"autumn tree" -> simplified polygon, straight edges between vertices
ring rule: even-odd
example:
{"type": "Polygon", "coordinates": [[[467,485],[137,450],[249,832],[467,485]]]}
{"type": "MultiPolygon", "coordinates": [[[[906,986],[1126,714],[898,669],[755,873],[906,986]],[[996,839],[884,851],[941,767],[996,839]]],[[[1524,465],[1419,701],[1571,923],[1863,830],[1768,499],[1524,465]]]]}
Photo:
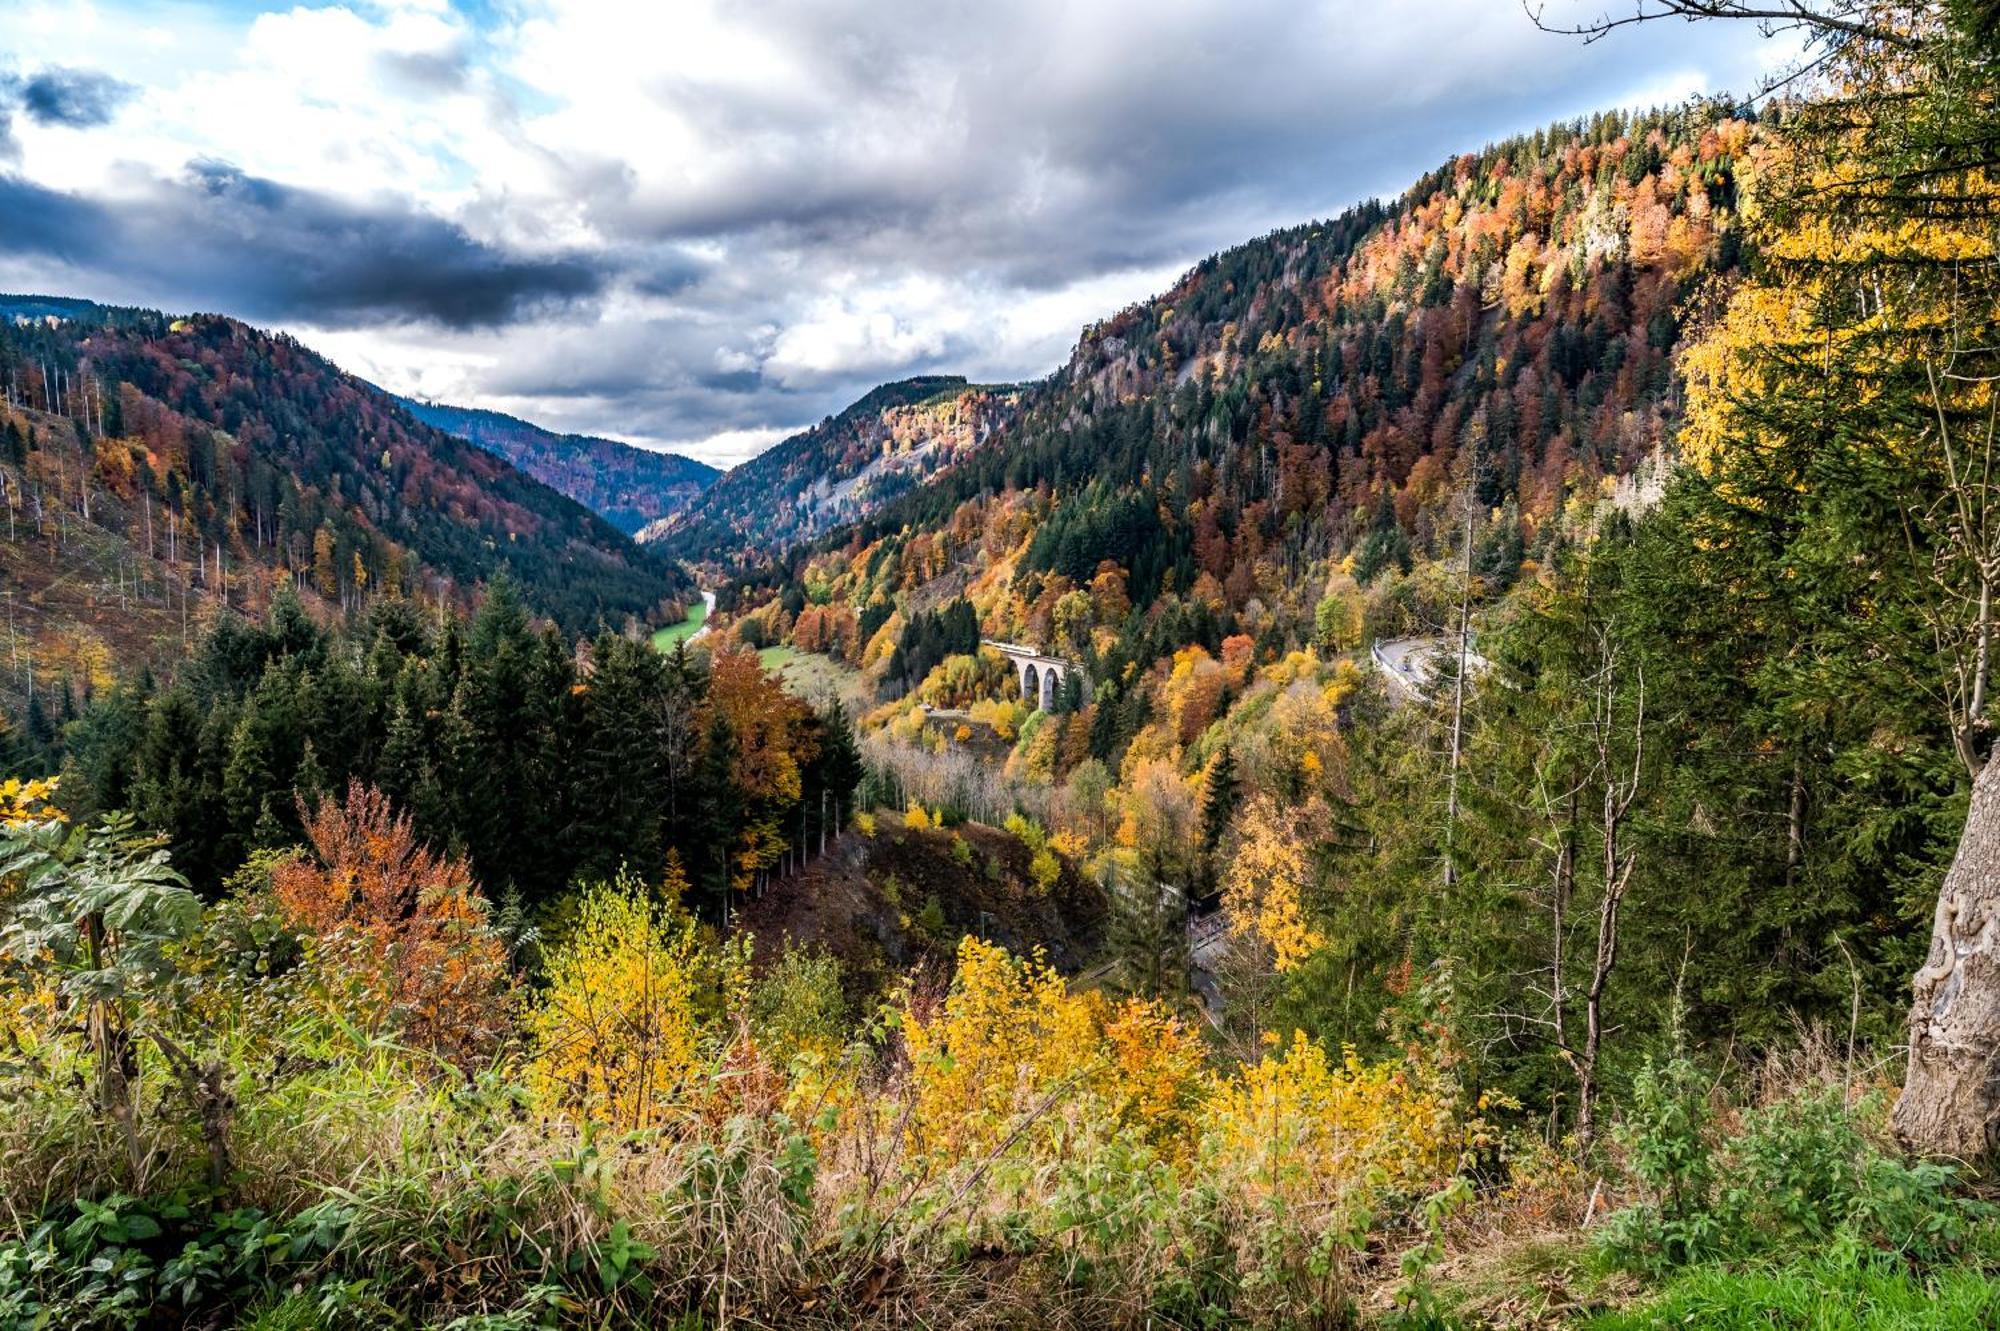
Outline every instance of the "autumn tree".
{"type": "Polygon", "coordinates": [[[309,849],[280,862],[271,870],[271,890],[288,925],[315,940],[323,955],[362,979],[371,1024],[397,1030],[409,1041],[466,1067],[494,1045],[506,1028],[506,951],[488,927],[488,910],[464,861],[436,854],[420,842],[408,817],[395,812],[383,794],[356,781],[341,802],[327,797],[304,815],[309,849]]]}
{"type": "Polygon", "coordinates": [[[1113,905],[1108,946],[1117,961],[1125,990],[1148,997],[1177,996],[1187,992],[1189,949],[1186,928],[1192,902],[1201,885],[1200,806],[1193,783],[1165,762],[1151,761],[1140,765],[1118,799],[1123,810],[1114,848],[1105,857],[1106,884],[1113,905]]]}
{"type": "Polygon", "coordinates": [[[1323,877],[1317,856],[1332,832],[1331,811],[1317,792],[1294,804],[1260,791],[1244,805],[1237,819],[1238,840],[1223,877],[1224,899],[1233,933],[1258,937],[1270,949],[1275,967],[1282,972],[1299,964],[1324,941],[1317,923],[1314,895],[1323,877]]]}
{"type": "Polygon", "coordinates": [[[719,988],[724,1000],[740,999],[744,969],[741,948],[714,957],[703,949],[694,919],[679,903],[685,881],[672,874],[657,892],[629,879],[585,888],[566,936],[546,960],[546,985],[525,1020],[532,1053],[527,1080],[550,1109],[628,1131],[660,1126],[692,1088],[711,1055],[708,1026],[716,1014],[719,988]]]}

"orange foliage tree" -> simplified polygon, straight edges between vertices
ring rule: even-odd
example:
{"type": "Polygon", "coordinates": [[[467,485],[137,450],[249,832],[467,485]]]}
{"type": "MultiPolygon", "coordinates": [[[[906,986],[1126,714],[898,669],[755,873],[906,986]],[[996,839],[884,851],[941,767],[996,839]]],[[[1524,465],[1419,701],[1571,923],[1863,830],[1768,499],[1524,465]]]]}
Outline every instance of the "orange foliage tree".
{"type": "Polygon", "coordinates": [[[419,841],[408,817],[397,815],[380,791],[354,781],[343,802],[327,798],[305,814],[305,830],[311,849],[279,862],[271,872],[272,891],[286,923],[315,940],[322,957],[337,956],[357,986],[360,1003],[374,1027],[395,1026],[409,1042],[465,1066],[498,1042],[507,1021],[507,956],[501,942],[487,927],[487,908],[463,860],[437,855],[419,841]]]}
{"type": "Polygon", "coordinates": [[[802,797],[801,770],[816,754],[803,735],[810,709],[763,669],[755,653],[744,651],[718,651],[713,658],[709,702],[726,717],[735,745],[732,779],[743,800],[745,813],[741,838],[732,856],[732,881],[737,888],[747,888],[758,873],[776,863],[786,848],[788,828],[779,821],[802,797]]]}

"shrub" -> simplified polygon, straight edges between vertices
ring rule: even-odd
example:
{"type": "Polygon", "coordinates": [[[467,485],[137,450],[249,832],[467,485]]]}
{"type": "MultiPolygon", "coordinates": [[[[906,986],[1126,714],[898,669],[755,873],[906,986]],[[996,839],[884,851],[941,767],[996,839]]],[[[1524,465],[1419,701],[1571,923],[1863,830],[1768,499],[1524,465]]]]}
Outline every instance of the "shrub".
{"type": "Polygon", "coordinates": [[[1131,1000],[1114,1007],[1097,992],[1072,992],[1064,978],[1038,960],[1018,960],[997,946],[969,937],[960,941],[957,977],[940,1010],[927,1015],[906,1008],[901,1018],[909,1053],[915,1105],[911,1130],[922,1151],[949,1156],[977,1154],[1006,1139],[1026,1115],[1042,1113],[1039,1136],[1061,1138],[1085,1125],[1133,1128],[1157,1144],[1185,1139],[1199,1088],[1203,1054],[1198,1036],[1160,1005],[1131,1000]],[[1088,1114],[1069,1107],[1091,1105],[1088,1114]]]}
{"type": "Polygon", "coordinates": [[[575,927],[547,960],[547,986],[524,1022],[533,1054],[527,1082],[548,1106],[580,1120],[634,1130],[657,1125],[705,1067],[702,993],[720,980],[724,989],[741,983],[741,949],[712,957],[701,945],[693,918],[673,900],[658,901],[628,881],[585,888],[575,927]]]}
{"type": "Polygon", "coordinates": [[[749,1011],[752,1028],[761,1047],[782,1067],[801,1054],[827,1056],[840,1050],[849,1029],[840,962],[833,955],[788,943],[775,965],[750,988],[749,1011]]]}
{"type": "Polygon", "coordinates": [[[1647,1199],[1610,1217],[1600,1243],[1616,1266],[1655,1273],[1715,1256],[1724,1248],[1715,1188],[1714,1158],[1707,1136],[1710,1114],[1707,1084],[1694,1064],[1676,1059],[1662,1068],[1648,1064],[1634,1079],[1631,1109],[1616,1135],[1628,1152],[1628,1165],[1647,1199]]]}
{"type": "Polygon", "coordinates": [[[418,840],[409,817],[395,815],[384,795],[355,781],[343,802],[324,799],[305,821],[311,850],[278,862],[270,868],[271,891],[287,924],[316,941],[324,967],[361,982],[350,989],[349,1016],[366,1030],[394,1029],[414,1045],[436,1051],[464,1067],[498,1043],[507,1026],[507,949],[487,926],[487,907],[464,860],[438,856],[418,840]]]}
{"type": "Polygon", "coordinates": [[[1960,1250],[1987,1205],[1956,1194],[1954,1170],[1930,1163],[1908,1163],[1883,1149],[1867,1129],[1885,1116],[1885,1104],[1876,1094],[1850,1104],[1841,1088],[1821,1085],[1800,1089],[1768,1106],[1744,1111],[1733,1133],[1721,1134],[1705,1080],[1692,1064],[1678,1059],[1662,1067],[1647,1066],[1635,1080],[1632,1109],[1619,1134],[1644,1199],[1611,1217],[1599,1242],[1604,1253],[1618,1267],[1657,1276],[1687,1265],[1844,1243],[1929,1264],[1960,1250]]]}

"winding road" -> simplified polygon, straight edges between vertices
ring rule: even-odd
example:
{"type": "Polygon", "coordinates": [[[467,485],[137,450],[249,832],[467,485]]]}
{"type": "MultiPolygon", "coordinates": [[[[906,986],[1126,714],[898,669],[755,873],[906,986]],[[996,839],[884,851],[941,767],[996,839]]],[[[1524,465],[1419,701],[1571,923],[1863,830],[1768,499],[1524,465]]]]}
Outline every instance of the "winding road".
{"type": "MultiPolygon", "coordinates": [[[[1413,697],[1423,695],[1436,677],[1438,662],[1456,647],[1453,638],[1443,635],[1380,640],[1370,648],[1371,657],[1393,685],[1413,697]]],[[[1486,670],[1488,662],[1468,646],[1466,661],[1468,678],[1486,670]]]]}

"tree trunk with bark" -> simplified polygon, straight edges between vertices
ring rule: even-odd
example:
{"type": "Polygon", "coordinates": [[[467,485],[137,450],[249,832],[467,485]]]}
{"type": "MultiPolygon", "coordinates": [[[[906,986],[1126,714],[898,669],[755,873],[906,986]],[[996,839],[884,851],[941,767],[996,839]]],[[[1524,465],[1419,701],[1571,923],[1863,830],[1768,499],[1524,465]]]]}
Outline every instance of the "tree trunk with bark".
{"type": "Polygon", "coordinates": [[[1938,898],[1929,955],[1915,978],[1910,1024],[1910,1055],[1904,1090],[1894,1110],[1896,1135],[1914,1152],[1973,1163],[1982,1162],[2000,1143],[2000,761],[1988,761],[1975,780],[1971,804],[1958,848],[1938,898]]]}

